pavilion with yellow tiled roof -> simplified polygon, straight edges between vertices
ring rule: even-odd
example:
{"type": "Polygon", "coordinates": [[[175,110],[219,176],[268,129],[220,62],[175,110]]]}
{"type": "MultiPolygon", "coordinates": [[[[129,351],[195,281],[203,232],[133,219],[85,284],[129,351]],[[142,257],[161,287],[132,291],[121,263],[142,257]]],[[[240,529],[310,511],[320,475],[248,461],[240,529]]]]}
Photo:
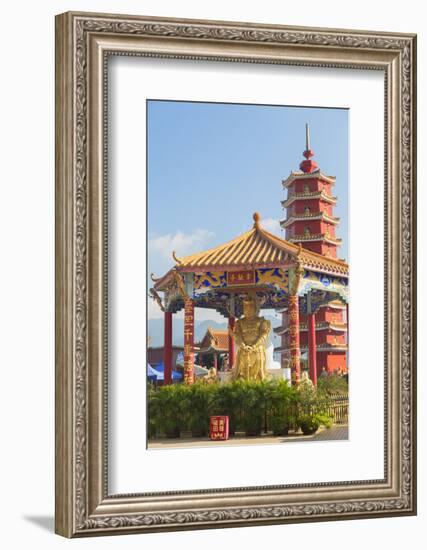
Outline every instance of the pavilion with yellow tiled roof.
{"type": "MultiPolygon", "coordinates": [[[[213,360],[213,367],[218,371],[218,356],[225,356],[228,362],[229,344],[229,331],[226,329],[216,329],[209,326],[206,332],[196,349],[197,354],[199,357],[199,362],[201,366],[203,366],[202,357],[207,357],[212,356],[213,360]]],[[[234,357],[232,359],[233,362],[234,357]]]]}
{"type": "MultiPolygon", "coordinates": [[[[320,255],[272,234],[263,228],[259,213],[254,213],[253,218],[254,222],[251,229],[234,239],[216,247],[180,258],[173,253],[175,264],[166,274],[159,278],[151,277],[155,285],[150,290],[151,297],[158,302],[165,315],[165,383],[168,382],[169,361],[168,350],[172,343],[172,315],[184,307],[184,380],[190,384],[194,377],[194,307],[199,307],[215,309],[229,319],[230,328],[234,328],[234,319],[242,315],[242,301],[249,292],[256,292],[263,309],[276,309],[287,308],[293,321],[290,328],[291,340],[291,373],[293,382],[298,383],[300,372],[299,311],[314,311],[317,307],[336,300],[346,305],[348,294],[348,266],[344,261],[320,255]]],[[[229,356],[231,362],[234,355],[234,345],[231,329],[229,339],[229,356]]]]}

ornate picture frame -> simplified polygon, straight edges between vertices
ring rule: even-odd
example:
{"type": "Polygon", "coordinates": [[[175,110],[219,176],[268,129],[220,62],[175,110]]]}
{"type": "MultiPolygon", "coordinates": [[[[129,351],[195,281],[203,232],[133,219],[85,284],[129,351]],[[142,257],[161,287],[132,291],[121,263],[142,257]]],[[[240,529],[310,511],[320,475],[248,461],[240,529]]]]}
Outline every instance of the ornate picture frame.
{"type": "Polygon", "coordinates": [[[416,197],[416,36],[409,34],[262,25],[244,23],[190,20],[69,12],[56,17],[56,511],[56,533],[66,537],[214,528],[406,515],[416,514],[416,197]],[[106,113],[107,89],[106,60],[109,55],[158,57],[322,67],[382,70],[385,76],[384,112],[385,210],[386,343],[384,479],[295,485],[118,495],[107,493],[107,384],[106,293],[105,272],[107,259],[106,238],[106,113]]]}

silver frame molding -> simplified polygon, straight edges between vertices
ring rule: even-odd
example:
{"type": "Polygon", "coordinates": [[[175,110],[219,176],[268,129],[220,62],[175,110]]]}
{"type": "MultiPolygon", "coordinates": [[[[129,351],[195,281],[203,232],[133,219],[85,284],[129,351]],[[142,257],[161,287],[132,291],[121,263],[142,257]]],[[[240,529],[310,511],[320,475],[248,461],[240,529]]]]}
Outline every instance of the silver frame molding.
{"type": "Polygon", "coordinates": [[[416,158],[416,36],[409,34],[278,26],[228,22],[187,20],[71,12],[56,16],[56,511],[56,532],[66,537],[226,527],[407,515],[416,514],[416,233],[415,195],[416,158]],[[385,74],[385,231],[386,330],[385,397],[385,479],[358,482],[311,484],[122,495],[107,494],[106,310],[106,142],[107,60],[109,55],[132,55],[219,61],[380,70],[385,74]]]}

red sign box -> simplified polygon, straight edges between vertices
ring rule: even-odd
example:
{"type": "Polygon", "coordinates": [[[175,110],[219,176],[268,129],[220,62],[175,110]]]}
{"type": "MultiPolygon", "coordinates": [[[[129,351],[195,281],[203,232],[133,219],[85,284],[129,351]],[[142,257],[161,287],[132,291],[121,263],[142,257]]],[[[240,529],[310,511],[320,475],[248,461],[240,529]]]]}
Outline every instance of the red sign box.
{"type": "Polygon", "coordinates": [[[227,283],[229,286],[238,285],[246,285],[251,284],[249,285],[255,284],[255,274],[254,270],[249,271],[247,270],[237,271],[227,272],[227,283]]]}
{"type": "Polygon", "coordinates": [[[228,440],[229,436],[229,416],[210,416],[210,440],[228,440]]]}

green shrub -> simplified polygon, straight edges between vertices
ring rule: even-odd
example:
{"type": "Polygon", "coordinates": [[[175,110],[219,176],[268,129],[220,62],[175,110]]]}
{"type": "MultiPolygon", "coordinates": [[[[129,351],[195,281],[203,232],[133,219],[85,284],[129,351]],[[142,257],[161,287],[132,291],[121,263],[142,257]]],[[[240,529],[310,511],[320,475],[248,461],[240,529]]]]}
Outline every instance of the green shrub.
{"type": "Polygon", "coordinates": [[[264,419],[265,403],[264,397],[265,391],[265,386],[262,382],[242,381],[244,380],[234,382],[239,385],[239,387],[241,394],[242,412],[241,419],[241,426],[247,435],[252,436],[260,435],[262,428],[264,419]]]}
{"type": "Polygon", "coordinates": [[[335,374],[331,374],[333,375],[320,376],[317,381],[317,385],[318,389],[330,395],[333,394],[348,394],[348,381],[346,376],[340,376],[335,374]]]}
{"type": "Polygon", "coordinates": [[[164,385],[156,390],[149,389],[148,394],[148,416],[149,434],[164,435],[168,437],[178,437],[181,430],[188,429],[190,410],[189,394],[191,387],[183,384],[164,385]]]}
{"type": "Polygon", "coordinates": [[[268,407],[267,411],[268,419],[268,427],[277,435],[286,435],[289,429],[295,426],[294,412],[295,408],[295,392],[286,380],[279,380],[270,384],[268,395],[268,407]]]}
{"type": "Polygon", "coordinates": [[[237,425],[241,415],[241,397],[234,382],[233,382],[211,386],[216,389],[212,393],[210,407],[210,415],[221,415],[229,417],[229,434],[233,436],[237,428],[237,425]]]}
{"type": "Polygon", "coordinates": [[[169,437],[178,437],[180,431],[191,430],[194,436],[205,436],[209,429],[210,416],[215,415],[229,416],[229,431],[231,436],[237,431],[243,430],[249,435],[259,435],[263,428],[271,430],[276,434],[286,434],[288,429],[298,429],[308,419],[327,414],[330,400],[328,394],[323,390],[317,390],[308,384],[302,384],[298,387],[292,386],[285,380],[271,380],[260,382],[239,380],[220,384],[205,384],[199,381],[192,385],[176,384],[155,388],[148,387],[148,416],[147,429],[149,438],[165,435],[169,437]]]}
{"type": "Polygon", "coordinates": [[[190,390],[188,393],[188,402],[186,410],[188,415],[189,423],[189,427],[195,437],[205,436],[209,430],[209,420],[211,409],[211,403],[216,390],[215,389],[215,385],[208,385],[201,382],[197,382],[190,386],[190,390]]]}

